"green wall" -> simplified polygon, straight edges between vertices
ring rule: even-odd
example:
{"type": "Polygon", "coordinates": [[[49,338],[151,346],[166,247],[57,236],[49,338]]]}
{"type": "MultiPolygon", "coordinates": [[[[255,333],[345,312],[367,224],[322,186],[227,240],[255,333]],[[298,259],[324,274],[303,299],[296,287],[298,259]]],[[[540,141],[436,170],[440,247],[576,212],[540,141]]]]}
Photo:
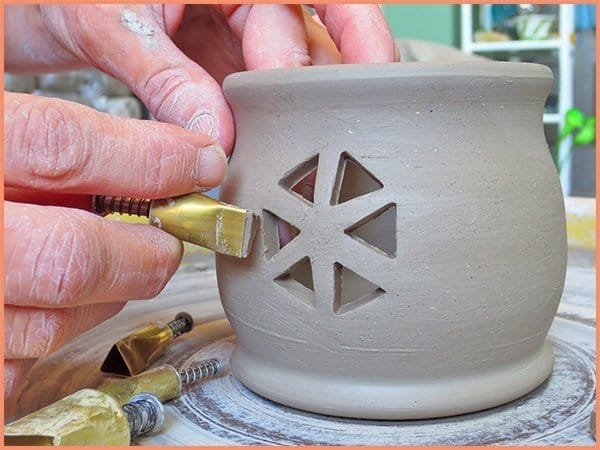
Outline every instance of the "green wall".
{"type": "Polygon", "coordinates": [[[460,43],[460,9],[459,5],[437,4],[384,4],[382,8],[395,38],[420,39],[458,47],[460,43]]]}

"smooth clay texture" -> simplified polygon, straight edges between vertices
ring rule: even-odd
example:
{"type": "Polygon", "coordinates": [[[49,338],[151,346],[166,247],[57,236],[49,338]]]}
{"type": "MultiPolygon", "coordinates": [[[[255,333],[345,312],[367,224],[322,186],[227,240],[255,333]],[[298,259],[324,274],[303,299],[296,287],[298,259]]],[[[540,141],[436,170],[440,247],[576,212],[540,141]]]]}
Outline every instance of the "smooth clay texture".
{"type": "Polygon", "coordinates": [[[217,254],[219,289],[226,312],[239,342],[232,360],[233,373],[248,387],[271,400],[316,413],[371,419],[414,419],[454,415],[496,406],[526,394],[544,381],[552,370],[553,352],[546,336],[561,297],[566,267],[565,213],[560,185],[542,129],[543,105],[553,81],[550,69],[536,64],[486,62],[327,66],[239,73],[225,79],[224,90],[233,109],[237,126],[236,145],[221,199],[261,214],[261,228],[249,258],[242,260],[217,254]],[[314,193],[309,180],[316,174],[314,193]]]}

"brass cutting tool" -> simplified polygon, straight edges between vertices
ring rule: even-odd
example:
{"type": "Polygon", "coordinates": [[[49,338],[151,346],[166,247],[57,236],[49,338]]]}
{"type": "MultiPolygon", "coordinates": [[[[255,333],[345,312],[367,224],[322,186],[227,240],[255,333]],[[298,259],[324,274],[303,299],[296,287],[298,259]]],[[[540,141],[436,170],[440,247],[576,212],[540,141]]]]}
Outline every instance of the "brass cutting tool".
{"type": "Polygon", "coordinates": [[[121,405],[126,404],[136,395],[145,392],[153,394],[162,402],[166,402],[180,395],[184,387],[192,385],[202,380],[219,376],[223,370],[223,364],[220,360],[212,358],[200,362],[194,366],[186,369],[176,369],[170,365],[164,365],[145,371],[138,375],[126,378],[108,379],[98,386],[97,390],[108,394],[116,400],[121,405]]]}
{"type": "Polygon", "coordinates": [[[96,213],[103,215],[114,213],[148,217],[150,224],[184,241],[207,248],[219,253],[241,258],[245,258],[251,249],[252,243],[258,227],[258,216],[252,211],[218,201],[198,193],[192,193],[172,198],[153,200],[99,195],[93,196],[93,208],[96,213]]]}
{"type": "Polygon", "coordinates": [[[164,418],[164,409],[157,397],[149,393],[140,393],[130,399],[128,403],[121,405],[107,393],[92,389],[83,389],[5,426],[4,431],[4,444],[8,446],[80,446],[84,445],[113,446],[128,446],[136,437],[157,432],[162,426],[164,418]]]}
{"type": "Polygon", "coordinates": [[[165,352],[174,339],[191,330],[193,326],[193,318],[187,313],[181,312],[176,315],[175,319],[167,323],[155,322],[150,323],[134,331],[130,334],[122,338],[112,346],[101,367],[101,372],[122,376],[130,376],[139,374],[165,352]]]}
{"type": "Polygon", "coordinates": [[[154,433],[160,430],[163,424],[164,412],[162,404],[180,395],[182,388],[221,374],[224,366],[219,359],[207,359],[188,369],[176,369],[169,365],[164,365],[130,378],[106,380],[96,389],[83,389],[72,394],[5,426],[4,435],[5,445],[28,446],[34,445],[51,446],[78,445],[129,445],[131,441],[137,437],[154,433]]]}

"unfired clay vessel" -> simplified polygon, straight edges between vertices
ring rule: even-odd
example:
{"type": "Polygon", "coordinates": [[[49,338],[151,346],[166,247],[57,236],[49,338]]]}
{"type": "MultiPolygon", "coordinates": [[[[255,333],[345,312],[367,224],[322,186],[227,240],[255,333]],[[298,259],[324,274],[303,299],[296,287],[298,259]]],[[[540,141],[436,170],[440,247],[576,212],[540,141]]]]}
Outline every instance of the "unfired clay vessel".
{"type": "Polygon", "coordinates": [[[528,393],[549,377],[553,363],[553,350],[546,337],[562,292],[566,267],[565,217],[560,184],[543,134],[542,117],[544,102],[552,84],[551,70],[543,66],[519,63],[479,62],[450,64],[424,63],[316,67],[239,73],[226,78],[224,88],[237,122],[237,141],[221,200],[259,212],[262,222],[251,256],[243,260],[217,254],[219,286],[225,311],[237,335],[238,345],[232,360],[233,373],[250,389],[277,402],[317,413],[361,418],[390,419],[430,418],[469,412],[499,405],[528,393]],[[312,194],[309,182],[316,172],[316,185],[312,194]]]}

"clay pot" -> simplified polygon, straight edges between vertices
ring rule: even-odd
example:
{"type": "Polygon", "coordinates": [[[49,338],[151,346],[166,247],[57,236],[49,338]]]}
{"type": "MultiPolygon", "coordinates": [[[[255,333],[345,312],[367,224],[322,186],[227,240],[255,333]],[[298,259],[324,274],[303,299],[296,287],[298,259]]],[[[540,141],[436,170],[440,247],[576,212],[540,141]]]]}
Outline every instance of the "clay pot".
{"type": "Polygon", "coordinates": [[[237,348],[232,359],[232,372],[250,389],[271,400],[309,411],[331,415],[379,419],[431,418],[469,412],[499,405],[529,393],[550,375],[554,352],[546,337],[561,296],[566,268],[565,216],[560,184],[543,134],[542,117],[544,102],[552,83],[552,72],[544,66],[520,63],[479,62],[451,64],[423,63],[316,67],[239,73],[225,79],[224,90],[236,118],[237,140],[221,199],[257,211],[263,220],[250,257],[244,260],[218,255],[217,270],[222,303],[237,336],[237,348]],[[316,171],[316,184],[311,194],[310,182],[316,171]]]}

